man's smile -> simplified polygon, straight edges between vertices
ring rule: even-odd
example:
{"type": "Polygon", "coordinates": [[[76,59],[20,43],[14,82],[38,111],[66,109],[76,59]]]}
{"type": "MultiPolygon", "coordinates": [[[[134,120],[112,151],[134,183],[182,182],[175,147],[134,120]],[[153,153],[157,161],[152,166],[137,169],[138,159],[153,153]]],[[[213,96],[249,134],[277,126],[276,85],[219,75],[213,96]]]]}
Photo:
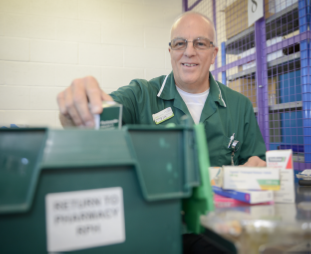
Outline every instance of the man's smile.
{"type": "Polygon", "coordinates": [[[183,66],[190,67],[194,67],[199,65],[195,63],[194,63],[182,63],[183,66]]]}

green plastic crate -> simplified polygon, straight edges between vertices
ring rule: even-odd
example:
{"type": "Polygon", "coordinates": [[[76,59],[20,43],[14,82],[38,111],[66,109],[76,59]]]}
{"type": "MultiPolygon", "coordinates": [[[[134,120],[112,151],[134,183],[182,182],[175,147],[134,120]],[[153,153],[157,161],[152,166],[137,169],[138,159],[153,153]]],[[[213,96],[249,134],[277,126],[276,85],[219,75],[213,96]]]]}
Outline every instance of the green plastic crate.
{"type": "Polygon", "coordinates": [[[0,252],[35,253],[73,251],[80,253],[182,253],[181,233],[182,229],[181,218],[181,209],[185,211],[185,220],[189,229],[195,232],[200,232],[199,216],[209,210],[213,209],[210,186],[206,168],[208,164],[207,151],[203,127],[199,125],[194,128],[187,126],[165,128],[146,126],[129,126],[119,130],[94,131],[90,130],[0,129],[0,252]],[[103,243],[104,235],[111,240],[103,243]],[[109,215],[107,211],[116,211],[109,215]],[[114,234],[119,236],[113,238],[114,234]]]}

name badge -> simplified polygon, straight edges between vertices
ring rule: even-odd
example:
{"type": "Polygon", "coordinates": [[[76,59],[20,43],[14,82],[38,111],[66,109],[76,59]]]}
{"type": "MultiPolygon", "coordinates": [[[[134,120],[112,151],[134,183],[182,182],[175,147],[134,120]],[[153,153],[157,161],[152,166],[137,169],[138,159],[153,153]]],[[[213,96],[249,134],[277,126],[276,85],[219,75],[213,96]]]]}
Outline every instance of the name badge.
{"type": "Polygon", "coordinates": [[[152,115],[153,119],[157,125],[158,124],[161,123],[173,117],[174,115],[172,110],[171,107],[169,107],[157,113],[152,115]]]}

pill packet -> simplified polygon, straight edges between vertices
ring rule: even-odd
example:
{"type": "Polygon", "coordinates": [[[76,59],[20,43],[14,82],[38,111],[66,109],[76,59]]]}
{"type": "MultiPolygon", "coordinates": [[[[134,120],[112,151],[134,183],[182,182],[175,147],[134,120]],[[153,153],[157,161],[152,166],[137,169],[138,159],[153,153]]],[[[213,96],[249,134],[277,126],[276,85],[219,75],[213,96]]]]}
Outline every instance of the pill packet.
{"type": "Polygon", "coordinates": [[[95,129],[97,130],[102,129],[121,129],[122,125],[122,111],[123,107],[122,104],[120,104],[114,101],[103,101],[102,104],[103,110],[101,114],[94,114],[95,129]]]}

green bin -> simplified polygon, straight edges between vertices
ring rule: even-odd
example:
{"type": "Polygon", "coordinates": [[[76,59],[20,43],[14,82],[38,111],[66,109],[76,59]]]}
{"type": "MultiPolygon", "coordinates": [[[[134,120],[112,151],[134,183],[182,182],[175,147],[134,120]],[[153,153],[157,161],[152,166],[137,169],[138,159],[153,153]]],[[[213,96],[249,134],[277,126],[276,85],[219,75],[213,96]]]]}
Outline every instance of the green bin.
{"type": "Polygon", "coordinates": [[[82,130],[76,129],[68,130],[34,129],[0,129],[0,253],[36,253],[73,251],[79,253],[182,253],[181,234],[182,230],[181,215],[182,209],[193,218],[185,218],[190,229],[197,232],[199,215],[212,208],[212,202],[207,202],[211,191],[208,185],[208,176],[201,177],[203,168],[208,167],[208,158],[203,158],[202,149],[207,151],[204,133],[200,126],[192,127],[183,126],[168,128],[145,126],[128,126],[118,130],[82,130]]]}

